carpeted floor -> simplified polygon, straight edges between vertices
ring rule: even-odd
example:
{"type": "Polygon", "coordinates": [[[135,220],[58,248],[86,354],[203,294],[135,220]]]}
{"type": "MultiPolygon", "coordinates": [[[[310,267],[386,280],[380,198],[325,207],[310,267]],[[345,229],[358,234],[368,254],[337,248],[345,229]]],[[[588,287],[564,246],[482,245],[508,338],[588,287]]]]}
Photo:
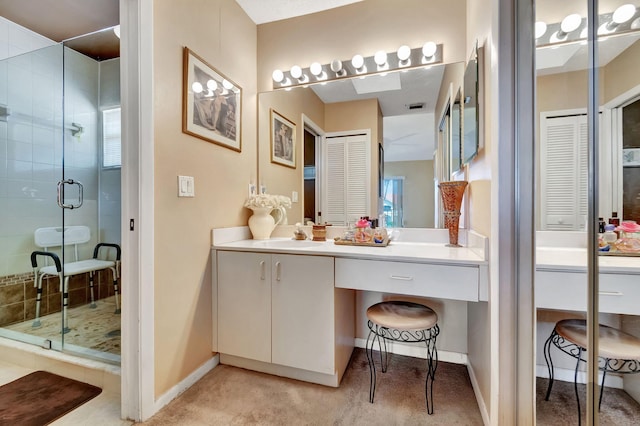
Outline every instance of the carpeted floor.
{"type": "Polygon", "coordinates": [[[339,389],[263,374],[221,364],[143,425],[243,425],[247,424],[278,425],[483,425],[482,419],[465,365],[439,362],[434,385],[434,415],[426,414],[424,394],[426,371],[426,360],[392,354],[387,374],[381,374],[379,370],[376,394],[374,404],[369,403],[369,370],[364,349],[356,348],[339,389]]]}
{"type": "MultiPolygon", "coordinates": [[[[467,371],[466,366],[442,362],[438,364],[434,389],[434,415],[426,414],[424,396],[425,360],[397,355],[391,355],[388,373],[382,375],[379,370],[375,403],[368,403],[369,371],[364,350],[356,348],[339,389],[326,387],[223,365],[217,367],[143,425],[270,425],[483,425],[482,419],[467,371]]],[[[537,383],[537,425],[577,425],[577,414],[573,383],[556,381],[549,401],[544,401],[548,380],[538,378],[537,383]]],[[[620,426],[640,424],[640,405],[621,389],[606,388],[603,400],[599,424],[620,426]]],[[[584,385],[578,385],[583,397],[581,401],[584,421],[584,385]]]]}
{"type": "MultiPolygon", "coordinates": [[[[549,401],[544,400],[548,385],[548,379],[537,378],[536,385],[537,425],[578,425],[577,410],[577,405],[575,397],[574,384],[570,382],[555,381],[549,401]]],[[[606,388],[603,396],[601,410],[599,414],[599,423],[603,426],[635,426],[640,424],[640,405],[621,389],[606,388]]],[[[585,415],[586,400],[585,385],[578,384],[583,424],[586,424],[585,415]]]]}

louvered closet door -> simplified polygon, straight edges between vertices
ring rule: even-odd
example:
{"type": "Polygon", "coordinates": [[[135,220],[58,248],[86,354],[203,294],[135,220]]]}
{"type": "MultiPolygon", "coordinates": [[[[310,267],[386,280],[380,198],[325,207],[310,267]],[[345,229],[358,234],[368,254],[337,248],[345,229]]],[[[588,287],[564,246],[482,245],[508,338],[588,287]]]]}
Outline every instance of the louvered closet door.
{"type": "Polygon", "coordinates": [[[327,137],[323,154],[323,164],[325,168],[323,191],[323,220],[333,225],[345,225],[349,221],[369,214],[369,204],[371,188],[370,175],[370,141],[368,135],[353,135],[355,136],[327,137]]]}
{"type": "Polygon", "coordinates": [[[547,230],[563,230],[567,231],[583,229],[587,210],[587,133],[586,116],[578,116],[544,118],[541,135],[541,203],[542,229],[547,230]]]}

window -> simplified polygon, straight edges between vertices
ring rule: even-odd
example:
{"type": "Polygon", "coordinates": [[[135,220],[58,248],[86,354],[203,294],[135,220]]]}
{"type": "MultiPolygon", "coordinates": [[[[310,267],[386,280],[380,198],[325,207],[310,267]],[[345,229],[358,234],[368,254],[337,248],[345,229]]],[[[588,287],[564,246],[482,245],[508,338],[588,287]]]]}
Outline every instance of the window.
{"type": "Polygon", "coordinates": [[[383,193],[384,213],[385,220],[384,227],[395,228],[403,227],[403,189],[404,177],[390,177],[384,179],[384,189],[383,193]]]}
{"type": "Polygon", "coordinates": [[[103,111],[103,161],[102,159],[103,168],[110,168],[121,167],[121,109],[119,108],[108,109],[103,111]]]}

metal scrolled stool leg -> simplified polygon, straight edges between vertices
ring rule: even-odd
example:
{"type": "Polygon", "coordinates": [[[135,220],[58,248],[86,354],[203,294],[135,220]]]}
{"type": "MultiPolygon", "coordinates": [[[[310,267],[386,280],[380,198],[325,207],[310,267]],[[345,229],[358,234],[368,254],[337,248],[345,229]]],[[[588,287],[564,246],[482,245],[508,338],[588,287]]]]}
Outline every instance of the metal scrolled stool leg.
{"type": "MultiPolygon", "coordinates": [[[[601,407],[605,380],[607,372],[613,372],[619,374],[633,374],[640,373],[640,339],[617,329],[599,324],[599,369],[603,374],[600,390],[598,411],[601,407]]],[[[544,354],[549,373],[549,383],[545,399],[549,401],[554,379],[553,364],[551,356],[551,348],[552,344],[560,350],[576,359],[576,365],[574,375],[574,389],[576,397],[578,414],[578,424],[581,425],[580,405],[577,379],[580,362],[586,362],[583,356],[587,346],[587,328],[586,321],[582,319],[567,319],[557,322],[551,334],[544,344],[544,354]]]]}
{"type": "Polygon", "coordinates": [[[425,394],[426,406],[428,414],[433,414],[433,384],[437,367],[438,358],[436,346],[436,339],[439,333],[439,328],[437,324],[437,315],[432,309],[420,304],[401,301],[388,301],[375,304],[367,309],[368,326],[370,330],[366,344],[366,351],[370,372],[370,387],[369,400],[373,404],[376,390],[376,372],[373,352],[376,339],[378,343],[382,373],[386,372],[388,367],[388,353],[386,345],[386,340],[411,343],[425,342],[427,350],[427,372],[425,384],[425,394]]]}

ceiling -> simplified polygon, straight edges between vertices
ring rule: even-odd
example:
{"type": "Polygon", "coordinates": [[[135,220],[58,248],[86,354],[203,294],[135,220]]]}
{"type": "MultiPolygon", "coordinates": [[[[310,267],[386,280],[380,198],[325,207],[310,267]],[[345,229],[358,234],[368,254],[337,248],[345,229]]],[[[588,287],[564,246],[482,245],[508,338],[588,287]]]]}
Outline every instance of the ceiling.
{"type": "Polygon", "coordinates": [[[320,1],[316,0],[235,0],[256,24],[261,24],[322,11],[362,1],[363,0],[324,0],[320,1]]]}

